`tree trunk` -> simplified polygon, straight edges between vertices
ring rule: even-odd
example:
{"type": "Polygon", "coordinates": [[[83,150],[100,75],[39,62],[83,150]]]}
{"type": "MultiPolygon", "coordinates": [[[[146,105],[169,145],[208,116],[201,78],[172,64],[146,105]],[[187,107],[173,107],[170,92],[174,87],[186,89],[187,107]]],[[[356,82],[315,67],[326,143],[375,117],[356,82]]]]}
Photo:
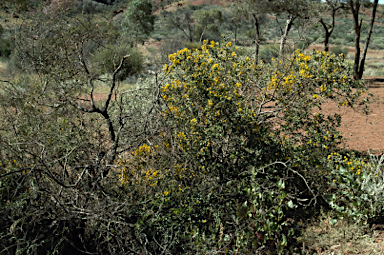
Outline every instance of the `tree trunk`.
{"type": "Polygon", "coordinates": [[[193,29],[189,23],[188,28],[189,36],[188,37],[190,42],[192,43],[193,41],[193,30],[192,32],[193,29]]]}
{"type": "Polygon", "coordinates": [[[354,72],[354,79],[358,80],[362,79],[359,76],[359,72],[360,52],[360,37],[361,32],[362,20],[361,19],[359,23],[359,14],[360,2],[361,1],[357,0],[354,7],[354,2],[353,0],[349,0],[349,3],[354,20],[355,40],[355,54],[353,70],[354,72]]]}
{"type": "Polygon", "coordinates": [[[332,33],[334,29],[335,23],[335,13],[342,7],[338,7],[336,8],[332,6],[332,17],[331,26],[329,29],[327,26],[323,20],[324,19],[320,19],[320,21],[319,21],[322,25],[325,31],[324,49],[324,51],[329,51],[329,40],[332,33]]]}
{"type": "Polygon", "coordinates": [[[374,3],[372,12],[372,16],[370,24],[370,27],[365,44],[363,54],[360,63],[359,69],[357,77],[359,78],[359,80],[362,78],[364,70],[365,61],[368,48],[374,24],[375,18],[378,2],[378,0],[375,0],[374,3]]]}
{"type": "Polygon", "coordinates": [[[325,31],[324,47],[324,51],[329,51],[329,39],[331,35],[332,31],[332,30],[330,31],[323,20],[321,18],[319,22],[322,24],[322,25],[325,31]]]}
{"type": "Polygon", "coordinates": [[[199,41],[200,44],[202,41],[203,36],[206,30],[207,26],[205,26],[201,34],[199,41]]]}
{"type": "Polygon", "coordinates": [[[238,27],[236,23],[235,26],[235,33],[234,38],[235,36],[234,40],[235,38],[234,44],[237,45],[237,33],[238,27]]]}
{"type": "Polygon", "coordinates": [[[255,66],[258,65],[259,50],[260,42],[260,31],[259,27],[260,25],[258,19],[258,18],[254,13],[253,15],[254,19],[255,31],[255,49],[254,64],[255,66]]]}
{"type": "Polygon", "coordinates": [[[287,22],[284,33],[281,38],[280,47],[279,56],[282,56],[283,54],[284,49],[285,45],[288,35],[289,32],[296,17],[293,17],[291,14],[290,16],[287,20],[287,22]]]}

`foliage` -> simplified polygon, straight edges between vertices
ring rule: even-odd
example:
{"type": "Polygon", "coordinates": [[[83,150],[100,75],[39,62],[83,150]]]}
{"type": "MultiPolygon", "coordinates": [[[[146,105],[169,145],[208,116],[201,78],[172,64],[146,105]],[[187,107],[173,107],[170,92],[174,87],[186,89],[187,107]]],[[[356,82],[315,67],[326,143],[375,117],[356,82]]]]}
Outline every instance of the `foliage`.
{"type": "MultiPolygon", "coordinates": [[[[0,253],[78,254],[83,253],[116,254],[163,254],[255,253],[267,250],[273,253],[292,253],[295,234],[294,216],[314,206],[320,196],[329,190],[328,177],[318,173],[329,166],[327,156],[339,145],[341,136],[338,130],[341,119],[339,115],[324,116],[319,109],[323,100],[331,99],[345,106],[354,106],[365,91],[362,84],[351,79],[351,72],[343,57],[315,51],[307,56],[298,50],[286,59],[277,59],[255,66],[249,56],[240,56],[240,51],[224,38],[221,42],[206,41],[199,47],[192,45],[171,55],[163,73],[148,79],[141,79],[128,90],[121,91],[121,80],[142,68],[142,56],[133,48],[125,48],[116,26],[90,16],[74,19],[64,16],[22,25],[15,36],[14,60],[22,71],[1,84],[0,113],[4,121],[0,123],[0,208],[6,212],[0,216],[0,241],[3,248],[0,253]],[[102,99],[96,97],[95,90],[99,87],[107,88],[108,92],[102,99]]],[[[150,28],[150,13],[143,11],[144,20],[150,28]]]]}
{"type": "Polygon", "coordinates": [[[190,250],[196,247],[197,251],[216,251],[220,250],[247,251],[263,247],[282,252],[295,232],[287,222],[287,213],[295,208],[312,205],[317,193],[328,188],[319,184],[318,173],[311,170],[325,164],[321,157],[337,146],[340,138],[337,128],[340,123],[340,116],[324,116],[320,114],[312,114],[314,107],[318,106],[321,98],[332,98],[336,89],[341,97],[337,96],[341,105],[353,104],[364,90],[360,88],[354,93],[349,86],[360,86],[349,78],[348,65],[343,59],[323,52],[315,52],[307,57],[298,51],[287,61],[273,60],[271,65],[254,66],[249,58],[239,58],[230,42],[204,42],[200,50],[183,49],[170,56],[171,64],[164,67],[166,83],[161,87],[161,97],[165,104],[162,117],[168,124],[168,129],[159,131],[159,137],[151,140],[151,145],[143,144],[128,158],[121,161],[120,181],[125,188],[137,185],[138,192],[145,192],[157,198],[145,211],[140,225],[152,233],[159,233],[164,229],[177,234],[180,246],[176,250],[190,250]],[[146,222],[159,222],[155,226],[146,222]]]}
{"type": "Polygon", "coordinates": [[[278,45],[270,44],[269,45],[265,45],[260,51],[259,55],[260,59],[261,60],[266,63],[271,63],[272,61],[272,59],[277,58],[279,53],[279,47],[278,45]]]}
{"type": "Polygon", "coordinates": [[[143,43],[150,34],[154,29],[155,16],[152,15],[152,4],[150,0],[134,0],[129,3],[127,11],[125,13],[125,18],[123,22],[123,30],[127,36],[134,45],[139,43],[143,43]],[[134,38],[129,38],[132,36],[134,38]]]}
{"type": "Polygon", "coordinates": [[[384,157],[371,154],[369,158],[361,158],[357,157],[353,154],[342,155],[338,153],[333,153],[328,156],[329,162],[327,178],[332,185],[331,193],[324,195],[325,200],[329,203],[331,207],[336,213],[335,217],[330,220],[335,223],[338,218],[352,220],[355,222],[365,222],[376,217],[382,216],[384,211],[383,196],[383,164],[384,157]]]}
{"type": "Polygon", "coordinates": [[[11,54],[13,49],[13,45],[10,38],[0,38],[0,57],[3,58],[8,58],[11,54]]]}
{"type": "Polygon", "coordinates": [[[339,46],[334,46],[336,47],[332,47],[330,51],[332,53],[336,55],[344,54],[342,55],[345,57],[347,57],[349,50],[348,52],[348,48],[339,46]]]}
{"type": "Polygon", "coordinates": [[[222,22],[222,13],[220,9],[216,8],[204,8],[202,9],[194,12],[195,28],[194,32],[197,33],[200,42],[204,39],[211,39],[215,40],[220,39],[219,28],[222,22]],[[209,36],[204,36],[205,32],[209,34],[209,36]]]}
{"type": "Polygon", "coordinates": [[[129,56],[122,66],[116,77],[120,82],[131,76],[140,73],[144,70],[144,58],[141,52],[136,48],[131,48],[115,45],[109,44],[111,45],[105,45],[103,49],[99,50],[90,60],[94,63],[93,68],[99,71],[101,75],[105,73],[112,74],[117,69],[120,64],[123,57],[125,56],[129,56]]]}
{"type": "Polygon", "coordinates": [[[174,12],[169,12],[165,11],[161,12],[161,22],[164,26],[165,28],[170,29],[176,29],[181,31],[183,35],[183,37],[192,42],[194,41],[194,25],[193,25],[195,21],[194,19],[193,12],[190,8],[179,8],[174,12]]]}
{"type": "Polygon", "coordinates": [[[77,13],[88,14],[92,14],[101,13],[105,11],[106,7],[106,5],[102,3],[97,2],[92,0],[85,0],[81,1],[75,2],[74,7],[74,12],[77,13]]]}

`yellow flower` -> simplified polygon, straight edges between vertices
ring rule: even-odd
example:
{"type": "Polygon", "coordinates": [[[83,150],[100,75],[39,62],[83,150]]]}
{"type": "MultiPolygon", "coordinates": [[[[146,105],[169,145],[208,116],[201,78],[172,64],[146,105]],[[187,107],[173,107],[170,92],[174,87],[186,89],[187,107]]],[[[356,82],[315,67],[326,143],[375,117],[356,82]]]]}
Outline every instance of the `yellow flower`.
{"type": "Polygon", "coordinates": [[[195,125],[197,122],[198,121],[194,118],[189,122],[193,125],[195,125]]]}
{"type": "Polygon", "coordinates": [[[316,94],[314,94],[313,97],[313,99],[316,99],[320,97],[316,94]]]}

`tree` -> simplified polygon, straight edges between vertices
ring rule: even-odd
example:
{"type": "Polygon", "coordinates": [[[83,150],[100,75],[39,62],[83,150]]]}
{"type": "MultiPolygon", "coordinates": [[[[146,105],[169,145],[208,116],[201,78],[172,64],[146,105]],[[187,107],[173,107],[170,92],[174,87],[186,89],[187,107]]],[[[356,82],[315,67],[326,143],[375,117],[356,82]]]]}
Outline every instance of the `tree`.
{"type": "MultiPolygon", "coordinates": [[[[112,219],[109,208],[122,205],[117,198],[121,194],[113,183],[118,181],[113,171],[117,158],[142,142],[153,130],[151,113],[157,110],[148,108],[151,104],[152,90],[145,89],[132,92],[119,92],[120,83],[118,77],[131,56],[120,54],[125,52],[118,49],[119,34],[112,23],[96,20],[89,16],[73,19],[63,14],[54,18],[31,21],[21,26],[15,35],[15,53],[20,61],[20,70],[13,78],[1,81],[2,89],[0,111],[4,121],[0,125],[0,206],[2,213],[0,220],[1,249],[0,253],[8,252],[12,254],[27,252],[38,254],[59,253],[84,254],[81,252],[106,253],[113,250],[122,251],[120,237],[112,241],[104,242],[111,233],[104,223],[110,226],[111,222],[95,221],[91,219],[112,219]],[[96,97],[96,91],[101,87],[108,89],[102,99],[96,97]],[[138,117],[142,114],[149,114],[146,118],[138,117]],[[96,238],[94,230],[101,234],[96,238]],[[15,186],[14,192],[7,191],[15,186]],[[105,57],[105,49],[109,50],[105,57]]],[[[113,220],[125,218],[123,236],[129,236],[135,231],[129,219],[134,213],[130,208],[113,220]]],[[[124,246],[136,250],[140,249],[136,237],[130,236],[124,246]]]]}
{"type": "Polygon", "coordinates": [[[271,5],[272,3],[268,1],[257,1],[249,0],[251,1],[246,1],[239,5],[238,8],[238,12],[242,13],[248,17],[248,18],[252,19],[254,23],[255,33],[255,47],[254,60],[254,64],[257,65],[259,61],[259,54],[261,38],[261,26],[266,23],[266,14],[270,13],[271,11],[271,5]]]}
{"type": "Polygon", "coordinates": [[[152,13],[152,2],[149,0],[134,0],[129,3],[128,8],[125,15],[125,19],[123,21],[123,29],[126,35],[129,36],[133,35],[133,40],[131,40],[135,46],[138,42],[143,43],[150,34],[154,29],[155,16],[152,13]]]}
{"type": "Polygon", "coordinates": [[[281,29],[280,51],[279,54],[281,56],[283,55],[285,44],[294,21],[298,18],[305,19],[309,19],[317,14],[313,10],[315,4],[316,6],[316,1],[298,0],[294,1],[277,1],[273,7],[273,11],[276,15],[287,14],[286,22],[284,30],[281,29]]]}
{"type": "Polygon", "coordinates": [[[355,46],[354,71],[354,78],[359,81],[363,75],[366,56],[369,45],[370,40],[373,29],[376,13],[378,2],[378,0],[374,0],[372,4],[372,11],[369,30],[367,36],[362,56],[360,56],[361,52],[360,47],[360,43],[362,24],[363,24],[362,19],[359,18],[360,7],[365,4],[371,4],[371,1],[349,0],[345,2],[348,4],[353,17],[354,22],[355,38],[355,46]]]}
{"type": "Polygon", "coordinates": [[[189,8],[178,8],[176,11],[172,12],[164,11],[161,13],[162,17],[161,21],[167,29],[176,29],[182,32],[186,39],[190,41],[191,42],[193,42],[194,38],[193,36],[194,32],[194,25],[195,21],[193,15],[193,11],[189,8]]]}
{"type": "Polygon", "coordinates": [[[239,10],[240,9],[235,6],[237,5],[232,4],[229,10],[224,11],[223,16],[224,16],[223,19],[225,21],[223,24],[224,27],[233,32],[234,36],[234,43],[237,44],[237,39],[238,31],[241,25],[241,22],[244,21],[245,16],[244,18],[243,12],[239,10]]]}
{"type": "MultiPolygon", "coordinates": [[[[325,32],[324,47],[324,51],[329,51],[329,39],[333,32],[335,25],[335,16],[338,11],[344,8],[346,8],[345,4],[340,0],[328,0],[326,1],[327,9],[330,9],[331,13],[331,23],[330,25],[326,24],[323,18],[320,18],[319,21],[323,27],[325,32]]],[[[324,13],[324,9],[320,14],[324,13]]]]}
{"type": "Polygon", "coordinates": [[[201,43],[203,39],[204,34],[207,32],[214,33],[216,38],[212,38],[210,39],[215,39],[219,37],[219,28],[222,22],[222,12],[216,7],[213,8],[205,8],[198,10],[195,11],[193,15],[194,16],[195,24],[195,31],[199,36],[199,42],[201,43]]]}
{"type": "Polygon", "coordinates": [[[260,37],[261,39],[260,29],[261,23],[266,14],[274,15],[277,16],[281,15],[285,15],[286,19],[286,23],[283,30],[281,27],[280,51],[278,55],[282,56],[287,38],[290,31],[292,27],[293,23],[296,18],[307,18],[311,16],[311,9],[312,3],[305,0],[285,1],[263,1],[248,0],[239,5],[244,14],[248,15],[252,18],[254,22],[255,34],[255,54],[254,63],[257,64],[260,45],[260,37]]]}

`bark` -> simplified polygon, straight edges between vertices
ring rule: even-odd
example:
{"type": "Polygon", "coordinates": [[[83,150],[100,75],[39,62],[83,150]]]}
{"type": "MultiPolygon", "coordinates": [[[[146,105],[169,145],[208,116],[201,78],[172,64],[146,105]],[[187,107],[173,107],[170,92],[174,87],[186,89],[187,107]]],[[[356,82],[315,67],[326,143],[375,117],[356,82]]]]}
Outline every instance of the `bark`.
{"type": "Polygon", "coordinates": [[[234,44],[237,45],[237,33],[238,27],[236,23],[235,26],[235,36],[234,34],[235,39],[234,37],[235,41],[234,44]]]}
{"type": "Polygon", "coordinates": [[[322,25],[325,31],[324,47],[324,51],[329,51],[329,39],[331,35],[333,28],[329,29],[325,23],[321,18],[319,22],[322,24],[322,25]]]}
{"type": "Polygon", "coordinates": [[[326,1],[332,10],[331,11],[331,15],[332,19],[331,24],[329,28],[328,27],[325,23],[322,18],[319,21],[322,25],[325,31],[324,50],[325,51],[329,51],[329,40],[331,35],[332,35],[335,25],[335,15],[337,11],[343,8],[343,5],[336,6],[331,2],[326,1]]]}
{"type": "Polygon", "coordinates": [[[260,38],[260,26],[258,18],[254,13],[253,15],[254,19],[255,31],[255,50],[254,63],[255,67],[257,65],[259,61],[258,60],[259,56],[260,38]]]}
{"type": "Polygon", "coordinates": [[[362,21],[361,19],[359,23],[359,16],[360,2],[361,1],[357,0],[355,6],[353,0],[350,0],[349,3],[350,7],[353,17],[354,21],[355,39],[355,54],[353,70],[354,70],[354,79],[359,80],[360,80],[359,73],[360,52],[360,43],[361,31],[362,21]]]}
{"type": "Polygon", "coordinates": [[[337,8],[336,8],[332,6],[332,12],[331,17],[332,15],[331,27],[330,25],[329,29],[325,23],[322,18],[319,21],[322,25],[325,31],[324,49],[324,51],[329,51],[329,39],[332,34],[332,33],[334,29],[335,23],[335,15],[337,11],[341,8],[341,6],[337,8]]]}
{"type": "Polygon", "coordinates": [[[370,27],[365,44],[363,53],[359,68],[358,74],[357,76],[359,80],[362,78],[364,70],[365,61],[368,48],[372,32],[375,20],[376,10],[377,10],[378,0],[375,0],[374,3],[372,12],[372,16],[370,24],[370,27]]]}
{"type": "Polygon", "coordinates": [[[287,22],[284,33],[281,38],[280,47],[279,57],[280,56],[284,55],[283,54],[284,49],[285,45],[288,35],[289,32],[296,17],[295,17],[291,15],[290,16],[287,20],[287,22]]]}

